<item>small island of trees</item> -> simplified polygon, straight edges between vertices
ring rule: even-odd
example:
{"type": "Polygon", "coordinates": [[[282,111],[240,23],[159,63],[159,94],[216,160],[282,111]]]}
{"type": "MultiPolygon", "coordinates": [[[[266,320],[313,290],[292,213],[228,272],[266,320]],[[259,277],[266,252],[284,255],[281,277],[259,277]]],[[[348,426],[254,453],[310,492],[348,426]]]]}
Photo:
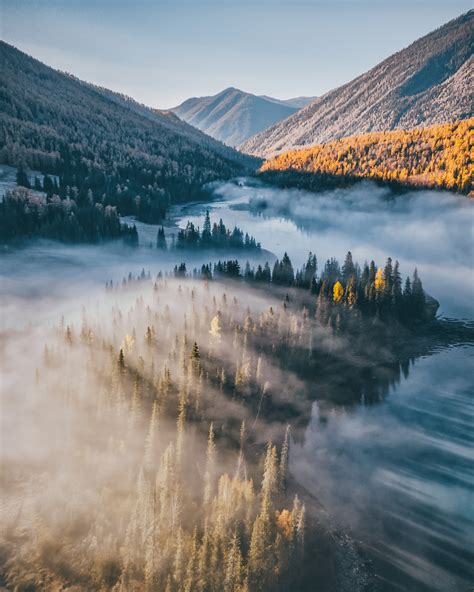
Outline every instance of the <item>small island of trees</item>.
{"type": "MultiPolygon", "coordinates": [[[[410,323],[433,318],[438,307],[438,303],[424,292],[421,280],[415,268],[412,278],[406,277],[403,282],[398,262],[389,257],[383,267],[377,267],[373,260],[369,263],[365,262],[362,267],[353,261],[352,255],[349,250],[341,267],[336,258],[331,258],[326,261],[322,271],[318,276],[318,265],[316,255],[309,253],[307,261],[300,270],[295,271],[287,252],[280,260],[276,259],[272,270],[268,262],[255,268],[247,262],[243,271],[238,260],[219,261],[213,264],[203,264],[200,269],[194,269],[191,275],[208,280],[215,278],[225,278],[238,279],[258,285],[270,284],[275,287],[303,289],[316,298],[316,307],[320,314],[326,314],[330,316],[331,310],[340,312],[341,308],[358,310],[362,314],[384,318],[394,318],[405,323],[410,323]]],[[[174,268],[174,277],[187,277],[186,263],[182,263],[174,268]]]]}
{"type": "MultiPolygon", "coordinates": [[[[234,249],[238,250],[255,251],[260,251],[262,247],[260,243],[236,226],[231,230],[227,228],[221,219],[217,222],[211,223],[209,211],[206,212],[202,231],[191,222],[189,221],[184,229],[179,229],[176,240],[173,235],[173,240],[170,246],[171,249],[199,249],[228,250],[234,249]]],[[[165,232],[163,227],[158,229],[156,246],[160,249],[167,249],[167,242],[165,232]]]]}

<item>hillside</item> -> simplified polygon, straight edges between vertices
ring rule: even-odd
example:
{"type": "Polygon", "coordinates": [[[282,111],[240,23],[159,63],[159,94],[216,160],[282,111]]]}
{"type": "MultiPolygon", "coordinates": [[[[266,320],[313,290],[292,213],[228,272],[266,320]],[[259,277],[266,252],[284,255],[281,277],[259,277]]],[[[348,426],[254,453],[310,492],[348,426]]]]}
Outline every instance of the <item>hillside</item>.
{"type": "Polygon", "coordinates": [[[341,137],[369,132],[408,129],[467,118],[473,115],[473,43],[474,11],[470,11],[427,35],[379,64],[369,71],[350,82],[325,94],[283,122],[279,123],[246,141],[238,148],[247,153],[267,157],[299,147],[327,142],[341,137]]]}
{"type": "Polygon", "coordinates": [[[288,117],[297,111],[299,107],[291,104],[287,101],[281,101],[267,97],[261,97],[233,88],[229,88],[216,95],[196,98],[191,98],[171,110],[183,120],[215,138],[231,146],[236,146],[258,132],[288,117]]]}
{"type": "Polygon", "coordinates": [[[258,163],[209,137],[180,120],[173,114],[153,111],[127,97],[84,83],[72,76],[54,70],[4,42],[0,42],[0,163],[28,168],[59,177],[59,186],[54,190],[63,199],[73,195],[76,205],[117,206],[120,215],[134,214],[144,221],[158,221],[164,214],[170,202],[196,199],[204,183],[254,170],[258,163]]]}
{"type": "Polygon", "coordinates": [[[261,168],[262,172],[310,173],[319,176],[323,175],[366,178],[446,189],[471,194],[474,171],[473,159],[474,117],[460,122],[404,131],[379,132],[344,138],[329,143],[284,153],[265,162],[261,168]]]}

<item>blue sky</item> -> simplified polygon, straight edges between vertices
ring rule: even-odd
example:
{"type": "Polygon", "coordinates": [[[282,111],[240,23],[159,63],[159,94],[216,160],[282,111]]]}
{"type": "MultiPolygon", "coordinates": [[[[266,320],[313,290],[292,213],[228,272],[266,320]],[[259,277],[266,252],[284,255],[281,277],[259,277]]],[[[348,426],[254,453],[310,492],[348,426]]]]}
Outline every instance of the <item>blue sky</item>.
{"type": "Polygon", "coordinates": [[[127,94],[148,105],[163,108],[174,106],[189,97],[213,94],[231,85],[258,94],[266,94],[281,98],[303,95],[320,95],[362,73],[395,51],[471,8],[473,2],[461,0],[251,0],[0,0],[0,33],[2,39],[56,68],[70,72],[81,78],[127,94]]]}

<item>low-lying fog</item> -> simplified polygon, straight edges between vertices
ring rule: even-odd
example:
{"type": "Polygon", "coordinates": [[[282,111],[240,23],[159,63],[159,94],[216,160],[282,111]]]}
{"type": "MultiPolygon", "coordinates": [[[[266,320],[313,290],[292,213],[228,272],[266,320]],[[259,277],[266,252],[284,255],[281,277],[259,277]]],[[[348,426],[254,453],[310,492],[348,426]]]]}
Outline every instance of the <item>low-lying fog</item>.
{"type": "MultiPolygon", "coordinates": [[[[254,236],[264,247],[280,257],[286,250],[298,268],[305,260],[309,251],[315,252],[321,268],[326,259],[334,256],[341,260],[349,249],[358,262],[374,259],[380,266],[388,256],[399,260],[403,274],[411,273],[417,267],[427,291],[440,301],[440,313],[450,317],[473,318],[474,280],[474,202],[466,197],[445,192],[417,191],[395,196],[389,188],[378,187],[370,182],[362,182],[352,188],[333,190],[319,194],[293,189],[277,189],[252,181],[241,180],[239,184],[229,182],[215,185],[214,194],[218,201],[211,205],[211,218],[221,216],[226,226],[235,224],[254,236]]],[[[195,205],[183,209],[181,223],[189,218],[195,223],[202,225],[203,206],[195,205]]]]}
{"type": "MultiPolygon", "coordinates": [[[[317,254],[320,270],[328,258],[334,256],[341,260],[349,249],[358,263],[373,259],[381,266],[388,256],[399,260],[403,277],[417,267],[426,290],[440,302],[440,313],[449,317],[474,319],[473,227],[474,203],[466,198],[447,193],[420,191],[394,196],[391,191],[369,183],[316,195],[304,191],[275,189],[250,180],[214,185],[215,202],[174,207],[165,230],[169,238],[175,222],[184,227],[188,219],[201,227],[205,211],[209,208],[212,221],[221,217],[228,228],[237,225],[261,242],[263,250],[259,256],[228,252],[220,253],[177,251],[165,253],[154,248],[157,227],[138,224],[140,246],[134,249],[115,244],[96,246],[69,246],[40,240],[20,249],[4,249],[0,254],[0,331],[19,330],[29,326],[57,324],[62,315],[79,323],[83,304],[96,311],[105,293],[102,287],[106,280],[119,281],[130,272],[170,270],[184,260],[189,270],[211,260],[236,258],[257,263],[288,252],[295,268],[301,266],[310,250],[317,254]]],[[[472,417],[473,348],[443,351],[415,363],[408,376],[392,389],[387,401],[377,406],[346,411],[321,423],[316,405],[304,441],[292,444],[289,470],[322,501],[323,505],[370,547],[374,547],[375,566],[384,576],[382,590],[399,590],[393,582],[403,582],[403,590],[462,590],[471,577],[468,547],[473,534],[472,476],[469,471],[468,457],[472,439],[467,425],[472,417]]],[[[16,443],[2,437],[2,455],[16,443]]],[[[9,435],[16,431],[9,425],[9,435]]]]}

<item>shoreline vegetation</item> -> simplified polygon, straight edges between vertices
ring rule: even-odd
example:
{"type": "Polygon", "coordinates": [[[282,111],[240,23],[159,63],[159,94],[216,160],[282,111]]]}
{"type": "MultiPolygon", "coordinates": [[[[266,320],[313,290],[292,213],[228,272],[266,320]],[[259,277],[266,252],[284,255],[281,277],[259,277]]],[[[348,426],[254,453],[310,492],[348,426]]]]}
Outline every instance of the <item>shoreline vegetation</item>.
{"type": "Polygon", "coordinates": [[[0,242],[12,243],[35,238],[45,238],[67,243],[79,244],[86,243],[95,244],[108,240],[122,239],[125,244],[133,245],[138,243],[138,234],[135,224],[131,225],[122,223],[115,206],[94,203],[92,194],[88,195],[87,202],[79,206],[75,192],[68,193],[63,200],[53,189],[43,192],[49,180],[54,188],[50,177],[45,176],[43,186],[39,180],[33,191],[30,187],[21,186],[6,192],[0,204],[0,242]]]}
{"type": "Polygon", "coordinates": [[[313,190],[324,189],[352,184],[357,180],[366,179],[389,185],[396,190],[418,188],[446,190],[474,197],[472,182],[474,167],[471,154],[474,118],[464,120],[425,128],[371,133],[348,137],[322,144],[285,152],[264,162],[259,171],[259,176],[264,180],[285,186],[295,186],[313,190]]]}

